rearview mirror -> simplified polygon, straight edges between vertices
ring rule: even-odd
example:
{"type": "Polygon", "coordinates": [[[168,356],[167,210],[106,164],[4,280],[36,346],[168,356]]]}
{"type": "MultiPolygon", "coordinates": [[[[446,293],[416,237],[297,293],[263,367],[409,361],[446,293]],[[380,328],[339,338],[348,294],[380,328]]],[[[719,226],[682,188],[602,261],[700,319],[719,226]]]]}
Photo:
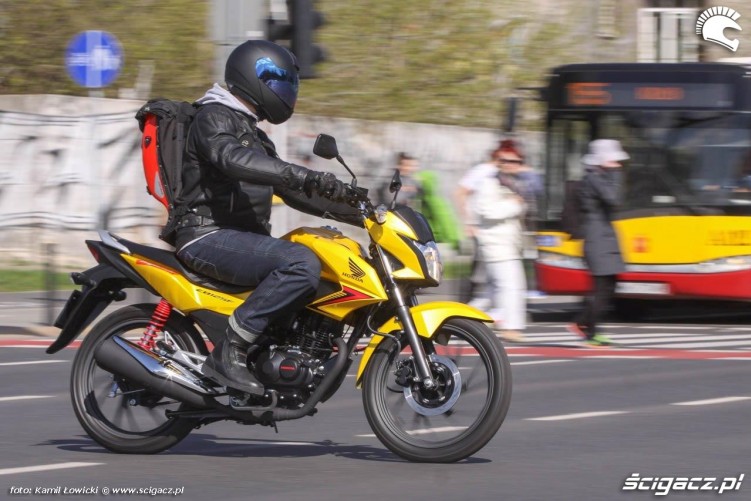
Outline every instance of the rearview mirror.
{"type": "Polygon", "coordinates": [[[398,169],[396,169],[391,181],[389,185],[389,192],[392,193],[398,192],[401,189],[402,185],[401,179],[400,177],[400,173],[398,169]]]}
{"type": "Polygon", "coordinates": [[[314,154],[322,158],[330,160],[336,158],[339,154],[335,138],[326,134],[319,134],[316,140],[313,150],[314,154]]]}

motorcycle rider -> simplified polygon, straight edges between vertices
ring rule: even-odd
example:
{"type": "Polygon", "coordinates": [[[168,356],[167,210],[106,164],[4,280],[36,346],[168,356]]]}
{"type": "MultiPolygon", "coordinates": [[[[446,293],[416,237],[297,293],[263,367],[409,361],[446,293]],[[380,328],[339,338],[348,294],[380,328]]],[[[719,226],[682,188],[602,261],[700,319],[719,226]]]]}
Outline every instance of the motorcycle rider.
{"type": "Polygon", "coordinates": [[[256,125],[261,119],[277,125],[284,122],[293,114],[298,92],[298,69],[295,56],[285,48],[268,41],[251,40],[236,47],[227,60],[225,71],[226,89],[216,84],[195,102],[199,107],[188,134],[183,165],[181,200],[186,200],[190,212],[179,219],[176,242],[177,257],[191,269],[221,281],[256,288],[230,317],[225,339],[216,346],[202,366],[203,373],[223,385],[253,394],[263,394],[263,387],[247,369],[246,358],[248,350],[270,322],[283,316],[290,317],[310,299],[318,287],[321,268],[320,261],[312,251],[299,244],[271,237],[269,221],[273,194],[277,195],[294,208],[316,215],[333,214],[335,219],[361,225],[354,210],[340,203],[347,187],[331,173],[319,172],[278,159],[273,142],[256,125]]]}

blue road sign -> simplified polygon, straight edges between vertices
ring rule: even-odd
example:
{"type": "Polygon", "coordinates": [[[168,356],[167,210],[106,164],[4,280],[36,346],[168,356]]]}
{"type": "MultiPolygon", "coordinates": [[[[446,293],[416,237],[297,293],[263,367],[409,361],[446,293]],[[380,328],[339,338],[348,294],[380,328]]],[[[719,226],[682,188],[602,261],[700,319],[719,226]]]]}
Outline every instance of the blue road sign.
{"type": "Polygon", "coordinates": [[[108,32],[91,30],[79,33],[72,39],[67,48],[65,59],[67,70],[72,79],[80,85],[89,88],[100,88],[111,84],[117,77],[122,66],[123,60],[122,50],[117,38],[108,32]]]}

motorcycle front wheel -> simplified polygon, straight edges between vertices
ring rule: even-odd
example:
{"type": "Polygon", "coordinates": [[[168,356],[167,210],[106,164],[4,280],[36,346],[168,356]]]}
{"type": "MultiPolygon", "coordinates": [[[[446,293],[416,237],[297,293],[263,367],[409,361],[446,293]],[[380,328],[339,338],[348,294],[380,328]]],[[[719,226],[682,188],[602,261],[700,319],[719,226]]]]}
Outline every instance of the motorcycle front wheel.
{"type": "MultiPolygon", "coordinates": [[[[188,435],[196,425],[196,420],[168,416],[166,411],[179,409],[181,404],[108,372],[97,365],[94,356],[99,346],[114,335],[136,342],[143,334],[150,321],[155,305],[151,304],[140,304],[122,308],[102,319],[84,339],[74,359],[70,385],[73,408],[80,424],[92,439],[109,450],[120,453],[151,454],[163,451],[175,445],[188,435]]],[[[167,339],[180,349],[200,354],[202,346],[201,337],[190,322],[183,317],[173,313],[166,322],[159,339],[167,339]]]]}
{"type": "Polygon", "coordinates": [[[436,388],[428,389],[414,379],[415,371],[409,344],[400,345],[394,338],[386,338],[374,352],[363,380],[363,399],[366,415],[373,432],[389,450],[409,461],[443,463],[459,461],[477,452],[491,440],[502,424],[508,411],[511,395],[511,372],[507,356],[501,342],[483,322],[465,319],[451,319],[440,328],[432,340],[451,339],[447,344],[423,340],[436,388]]]}

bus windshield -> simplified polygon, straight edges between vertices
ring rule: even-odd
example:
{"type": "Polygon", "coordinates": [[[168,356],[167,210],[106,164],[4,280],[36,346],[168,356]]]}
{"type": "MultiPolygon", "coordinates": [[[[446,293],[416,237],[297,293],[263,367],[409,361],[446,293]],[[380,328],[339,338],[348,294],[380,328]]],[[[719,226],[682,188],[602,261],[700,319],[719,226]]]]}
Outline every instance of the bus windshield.
{"type": "MultiPolygon", "coordinates": [[[[586,112],[554,114],[551,118],[550,174],[562,173],[560,181],[579,178],[582,174],[581,157],[586,151],[589,140],[596,137],[619,139],[631,157],[625,164],[623,211],[665,209],[682,207],[691,210],[700,207],[715,207],[718,212],[751,213],[751,115],[712,111],[662,110],[599,110],[586,112]]],[[[556,195],[550,192],[553,213],[556,208],[556,195]]]]}

